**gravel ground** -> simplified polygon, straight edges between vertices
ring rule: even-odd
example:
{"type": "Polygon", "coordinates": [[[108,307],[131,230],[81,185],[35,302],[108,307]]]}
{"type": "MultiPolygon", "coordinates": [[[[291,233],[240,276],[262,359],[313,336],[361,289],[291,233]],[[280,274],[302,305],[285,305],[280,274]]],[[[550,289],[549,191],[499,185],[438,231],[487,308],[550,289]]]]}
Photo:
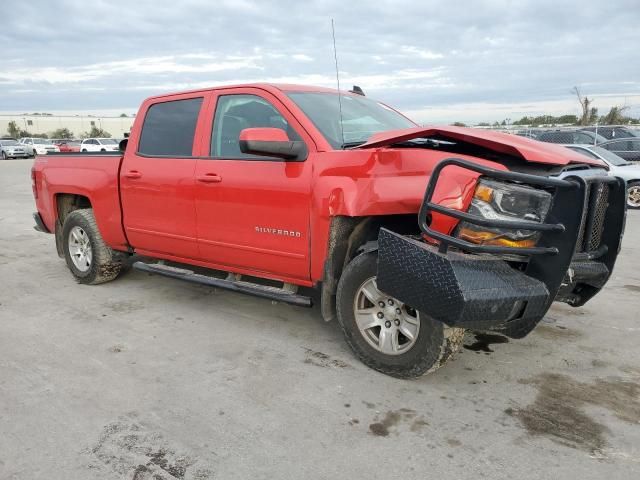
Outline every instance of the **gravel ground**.
{"type": "Polygon", "coordinates": [[[29,161],[0,161],[0,479],[194,479],[455,478],[459,479],[640,478],[640,323],[640,275],[636,266],[640,237],[640,212],[629,212],[624,248],[608,288],[582,309],[557,304],[529,338],[504,343],[502,337],[467,337],[464,351],[437,373],[414,381],[399,381],[366,368],[355,359],[343,341],[337,325],[323,322],[317,309],[302,309],[132,271],[114,282],[99,286],[76,285],[62,260],[56,256],[53,237],[33,230],[31,214],[35,209],[30,187],[29,161]]]}

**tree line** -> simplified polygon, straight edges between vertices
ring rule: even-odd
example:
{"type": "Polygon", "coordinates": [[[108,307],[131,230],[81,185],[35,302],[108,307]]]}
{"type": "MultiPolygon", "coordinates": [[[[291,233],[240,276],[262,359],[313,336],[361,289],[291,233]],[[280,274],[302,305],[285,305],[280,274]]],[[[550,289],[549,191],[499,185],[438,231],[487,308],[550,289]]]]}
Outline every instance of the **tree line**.
{"type": "MultiPolygon", "coordinates": [[[[7,132],[10,137],[18,139],[23,137],[44,138],[67,139],[73,139],[77,137],[67,128],[59,128],[47,134],[34,134],[25,129],[20,128],[14,120],[8,123],[7,132]]],[[[79,138],[110,138],[112,135],[104,129],[94,126],[93,125],[89,131],[80,133],[79,138]]]]}
{"type": "MultiPolygon", "coordinates": [[[[636,124],[640,123],[640,118],[635,118],[626,114],[629,108],[626,104],[622,106],[618,105],[612,106],[606,114],[600,116],[598,108],[594,106],[594,99],[582,94],[580,88],[575,86],[571,91],[576,97],[580,106],[581,111],[580,115],[568,114],[557,116],[550,115],[526,116],[512,122],[511,119],[505,119],[500,122],[496,121],[494,123],[482,122],[477,124],[477,126],[496,127],[507,126],[511,125],[537,127],[547,125],[571,125],[575,126],[604,125],[613,125],[636,124]]],[[[451,125],[458,126],[468,126],[461,122],[455,122],[451,125]]]]}

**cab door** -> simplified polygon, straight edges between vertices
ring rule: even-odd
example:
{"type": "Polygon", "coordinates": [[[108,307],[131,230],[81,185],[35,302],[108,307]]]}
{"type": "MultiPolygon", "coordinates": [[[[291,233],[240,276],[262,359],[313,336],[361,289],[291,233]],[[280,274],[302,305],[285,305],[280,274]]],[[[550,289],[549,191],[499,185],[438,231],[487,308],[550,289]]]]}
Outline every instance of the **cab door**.
{"type": "Polygon", "coordinates": [[[226,269],[242,272],[253,272],[258,275],[285,280],[308,280],[310,276],[309,264],[311,161],[286,161],[281,159],[243,154],[239,147],[239,134],[244,128],[259,127],[273,127],[283,129],[291,140],[304,140],[309,151],[315,148],[311,139],[288,111],[274,95],[257,88],[238,88],[217,91],[210,100],[207,116],[210,120],[209,131],[202,143],[208,147],[197,163],[195,173],[195,197],[198,243],[202,259],[226,269]]]}
{"type": "Polygon", "coordinates": [[[139,253],[149,252],[189,259],[198,258],[194,196],[194,173],[197,161],[194,153],[201,147],[197,142],[200,117],[207,94],[200,93],[176,95],[153,101],[140,111],[143,119],[137,119],[132,137],[138,141],[129,142],[121,168],[120,181],[124,228],[129,242],[139,253]]]}

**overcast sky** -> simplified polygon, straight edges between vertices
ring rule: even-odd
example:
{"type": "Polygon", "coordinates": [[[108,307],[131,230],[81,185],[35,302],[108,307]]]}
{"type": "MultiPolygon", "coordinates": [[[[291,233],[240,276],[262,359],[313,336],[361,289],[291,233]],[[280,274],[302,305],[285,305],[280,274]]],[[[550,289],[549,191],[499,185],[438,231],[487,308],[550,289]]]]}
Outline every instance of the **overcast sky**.
{"type": "Polygon", "coordinates": [[[173,0],[89,1],[7,0],[3,1],[0,52],[0,112],[135,112],[142,98],[163,92],[248,81],[265,81],[336,86],[330,19],[335,18],[341,86],[360,85],[368,95],[391,104],[420,122],[491,121],[543,113],[577,113],[578,105],[569,90],[578,84],[602,112],[612,104],[628,104],[632,114],[640,117],[640,4],[638,0],[598,2],[546,0],[498,1],[329,1],[173,0]]]}

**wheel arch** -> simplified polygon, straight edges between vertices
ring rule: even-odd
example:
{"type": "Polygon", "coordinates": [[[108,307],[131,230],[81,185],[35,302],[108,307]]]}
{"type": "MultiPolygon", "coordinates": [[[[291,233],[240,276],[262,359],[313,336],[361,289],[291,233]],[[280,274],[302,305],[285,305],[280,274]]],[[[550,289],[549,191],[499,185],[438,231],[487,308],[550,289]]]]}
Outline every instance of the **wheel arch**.
{"type": "Polygon", "coordinates": [[[415,214],[398,214],[394,215],[366,216],[359,217],[339,216],[333,216],[330,224],[327,257],[324,264],[324,269],[321,294],[321,313],[326,322],[336,319],[336,295],[338,283],[345,267],[351,260],[362,253],[376,251],[378,234],[381,227],[388,228],[393,231],[404,234],[418,234],[419,230],[415,214]]]}
{"type": "Polygon", "coordinates": [[[67,216],[74,210],[88,208],[92,208],[92,204],[90,198],[84,195],[72,193],[58,193],[54,195],[54,202],[56,214],[55,227],[55,231],[56,249],[59,257],[63,258],[64,254],[62,244],[62,227],[67,216]]]}

